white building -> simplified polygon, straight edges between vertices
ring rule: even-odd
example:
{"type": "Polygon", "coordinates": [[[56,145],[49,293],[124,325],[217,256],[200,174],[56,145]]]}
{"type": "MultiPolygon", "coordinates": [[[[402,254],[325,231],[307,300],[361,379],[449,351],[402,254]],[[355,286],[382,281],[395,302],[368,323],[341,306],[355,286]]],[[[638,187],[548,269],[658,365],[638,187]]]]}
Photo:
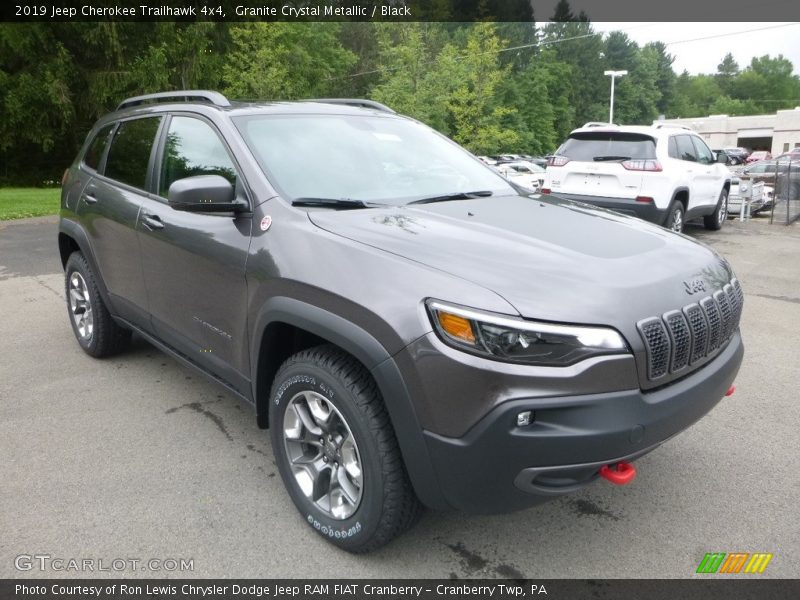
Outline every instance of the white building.
{"type": "Polygon", "coordinates": [[[701,135],[712,149],[719,149],[739,146],[755,150],[768,150],[774,156],[800,146],[800,107],[788,110],[781,110],[772,115],[737,116],[719,115],[704,117],[659,120],[654,123],[669,123],[689,127],[701,135]]]}

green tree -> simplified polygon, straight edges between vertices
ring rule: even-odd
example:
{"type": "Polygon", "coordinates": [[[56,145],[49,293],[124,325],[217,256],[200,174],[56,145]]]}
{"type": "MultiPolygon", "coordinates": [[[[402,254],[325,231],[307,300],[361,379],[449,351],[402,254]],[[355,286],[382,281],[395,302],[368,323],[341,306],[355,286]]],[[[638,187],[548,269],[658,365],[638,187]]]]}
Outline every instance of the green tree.
{"type": "Polygon", "coordinates": [[[447,134],[451,134],[446,102],[457,82],[443,68],[443,63],[437,57],[438,48],[447,36],[442,27],[434,23],[405,23],[401,24],[381,24],[377,26],[380,71],[380,82],[370,91],[370,97],[391,107],[401,113],[412,116],[447,134]]]}
{"type": "Polygon", "coordinates": [[[781,55],[774,58],[767,55],[753,58],[750,65],[743,71],[739,75],[732,84],[732,96],[742,100],[751,100],[758,112],[773,112],[778,109],[796,107],[800,93],[800,77],[793,74],[793,64],[781,55]]]}
{"type": "Polygon", "coordinates": [[[578,15],[577,20],[565,21],[555,21],[555,19],[575,19],[566,0],[557,5],[553,20],[545,26],[542,44],[553,49],[555,60],[570,67],[569,102],[574,113],[569,124],[565,129],[569,130],[588,121],[608,120],[608,80],[602,73],[605,69],[604,54],[604,46],[602,36],[596,33],[585,15],[578,15]]]}
{"type": "Polygon", "coordinates": [[[510,147],[516,147],[521,138],[518,132],[506,126],[504,121],[515,112],[515,108],[499,104],[497,96],[503,79],[509,75],[510,67],[500,67],[497,51],[504,46],[497,34],[495,23],[476,23],[470,30],[464,52],[461,56],[453,45],[445,47],[440,58],[443,72],[448,74],[450,81],[456,84],[446,103],[452,118],[454,140],[478,154],[494,153],[510,147]]]}
{"type": "Polygon", "coordinates": [[[667,53],[665,44],[661,42],[651,42],[642,47],[642,52],[655,66],[655,85],[661,95],[656,104],[659,114],[667,114],[669,108],[673,103],[676,89],[677,77],[672,66],[674,61],[674,57],[667,53]]]}
{"type": "Polygon", "coordinates": [[[222,71],[225,92],[234,97],[258,99],[293,99],[326,96],[331,87],[333,78],[344,75],[356,61],[355,55],[343,47],[338,39],[339,23],[248,22],[234,24],[230,29],[232,48],[227,57],[222,71]]]}
{"type": "Polygon", "coordinates": [[[733,81],[739,73],[739,66],[730,52],[723,57],[722,61],[718,64],[716,76],[719,87],[724,93],[729,94],[731,90],[731,85],[733,81]]]}
{"type": "Polygon", "coordinates": [[[627,70],[628,74],[619,79],[616,85],[615,104],[615,121],[626,124],[648,124],[658,115],[658,104],[662,96],[658,84],[660,56],[656,48],[642,49],[623,32],[611,32],[605,41],[605,60],[608,68],[616,70],[627,70]]]}
{"type": "Polygon", "coordinates": [[[715,77],[711,75],[701,75],[691,76],[685,71],[677,78],[675,100],[667,116],[671,118],[684,118],[708,115],[715,101],[723,95],[715,77]]]}
{"type": "Polygon", "coordinates": [[[515,127],[515,109],[503,103],[504,85],[511,72],[511,65],[501,66],[498,54],[504,43],[497,35],[497,26],[490,22],[474,24],[455,32],[451,40],[441,44],[447,37],[446,29],[437,24],[414,23],[380,26],[378,30],[381,70],[381,80],[371,92],[371,97],[424,122],[458,141],[475,153],[493,153],[517,147],[522,137],[515,127]]]}

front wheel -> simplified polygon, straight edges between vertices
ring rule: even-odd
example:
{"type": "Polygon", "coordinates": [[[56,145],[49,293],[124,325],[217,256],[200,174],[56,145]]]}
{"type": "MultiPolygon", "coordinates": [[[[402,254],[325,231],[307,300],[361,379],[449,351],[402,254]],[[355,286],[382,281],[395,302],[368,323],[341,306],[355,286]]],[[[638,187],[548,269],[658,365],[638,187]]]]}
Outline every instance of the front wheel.
{"type": "Polygon", "coordinates": [[[670,205],[664,226],[669,229],[680,234],[683,230],[684,224],[684,215],[685,213],[683,203],[679,200],[673,200],[670,205]]]}
{"type": "Polygon", "coordinates": [[[272,447],[281,476],[292,500],[307,524],[328,541],[349,552],[360,553],[371,551],[389,542],[413,525],[420,513],[421,506],[411,487],[392,426],[378,388],[367,370],[354,358],[333,346],[324,345],[295,354],[284,363],[275,377],[270,401],[270,423],[272,447]]]}
{"type": "Polygon", "coordinates": [[[719,230],[726,221],[728,212],[728,191],[723,189],[717,204],[713,213],[704,217],[704,227],[709,230],[719,230]]]}

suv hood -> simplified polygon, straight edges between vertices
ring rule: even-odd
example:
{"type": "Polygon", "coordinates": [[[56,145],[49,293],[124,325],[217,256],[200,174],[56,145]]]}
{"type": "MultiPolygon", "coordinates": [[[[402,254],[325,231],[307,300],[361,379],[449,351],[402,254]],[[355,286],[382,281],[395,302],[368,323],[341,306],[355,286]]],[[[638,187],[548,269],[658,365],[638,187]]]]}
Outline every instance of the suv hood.
{"type": "MultiPolygon", "coordinates": [[[[310,221],[326,231],[426,265],[480,285],[500,295],[524,317],[561,322],[612,325],[630,339],[638,320],[682,307],[722,287],[733,276],[726,262],[711,249],[686,237],[633,218],[552,197],[545,199],[510,196],[407,206],[339,211],[309,210],[310,221]],[[690,282],[703,279],[706,292],[693,293],[690,282]]],[[[470,298],[439,299],[470,306],[470,298]]],[[[388,272],[385,284],[401,286],[388,272]]]]}

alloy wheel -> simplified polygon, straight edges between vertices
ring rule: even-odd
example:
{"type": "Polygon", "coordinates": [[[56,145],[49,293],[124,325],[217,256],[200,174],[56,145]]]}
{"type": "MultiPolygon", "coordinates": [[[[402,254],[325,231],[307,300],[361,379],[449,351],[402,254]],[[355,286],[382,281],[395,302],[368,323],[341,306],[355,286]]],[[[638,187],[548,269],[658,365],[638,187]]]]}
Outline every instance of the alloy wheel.
{"type": "Polygon", "coordinates": [[[682,232],[683,228],[683,216],[682,212],[680,208],[676,208],[673,213],[672,222],[672,230],[676,232],[682,232]]]}
{"type": "Polygon", "coordinates": [[[314,391],[303,391],[292,397],[285,410],[283,422],[284,446],[291,470],[302,493],[320,510],[334,519],[343,520],[353,515],[361,502],[363,487],[362,465],[358,448],[350,427],[344,417],[328,399],[314,391]]]}
{"type": "Polygon", "coordinates": [[[69,302],[70,312],[77,331],[80,337],[85,340],[89,340],[92,336],[94,328],[94,320],[90,294],[85,279],[78,271],[74,271],[71,275],[69,281],[69,302]]]}

